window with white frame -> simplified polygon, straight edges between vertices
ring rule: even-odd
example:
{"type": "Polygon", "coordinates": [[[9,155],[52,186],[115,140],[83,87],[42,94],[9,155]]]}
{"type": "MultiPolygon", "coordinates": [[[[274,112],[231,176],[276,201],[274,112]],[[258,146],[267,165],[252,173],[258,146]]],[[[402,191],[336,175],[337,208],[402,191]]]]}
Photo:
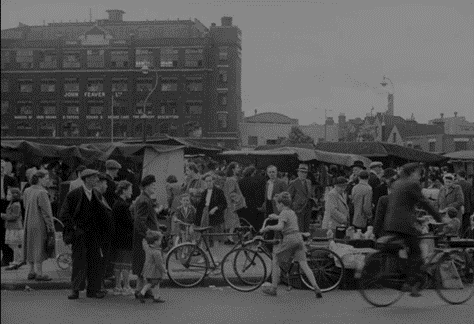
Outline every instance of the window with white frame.
{"type": "Polygon", "coordinates": [[[81,67],[80,58],[80,51],[65,51],[63,55],[63,68],[79,68],[81,67]]]}
{"type": "Polygon", "coordinates": [[[17,50],[16,55],[16,62],[19,63],[21,69],[32,69],[33,67],[33,50],[17,50]]]}
{"type": "Polygon", "coordinates": [[[19,91],[25,93],[31,93],[33,90],[33,85],[32,80],[20,80],[19,83],[19,91]]]}
{"type": "Polygon", "coordinates": [[[219,78],[220,82],[226,83],[227,81],[227,71],[225,70],[220,70],[219,73],[219,78]]]}
{"type": "Polygon", "coordinates": [[[202,101],[189,101],[187,102],[186,103],[186,114],[191,115],[198,115],[202,114],[202,101]]]}
{"type": "Polygon", "coordinates": [[[40,137],[56,137],[56,124],[53,122],[44,122],[39,125],[39,132],[38,132],[40,137]]]}
{"type": "Polygon", "coordinates": [[[220,61],[224,61],[228,60],[228,47],[226,46],[223,46],[219,47],[219,59],[220,61]]]}
{"type": "Polygon", "coordinates": [[[127,79],[114,79],[112,83],[112,91],[115,92],[124,92],[128,91],[128,84],[127,79]]]}
{"type": "Polygon", "coordinates": [[[178,89],[178,82],[177,78],[173,77],[169,77],[171,78],[162,78],[161,83],[161,91],[167,92],[170,91],[177,91],[178,89]]]}
{"type": "Polygon", "coordinates": [[[2,100],[1,103],[1,115],[4,115],[9,113],[9,101],[5,100],[2,100]]]}
{"type": "Polygon", "coordinates": [[[88,79],[87,84],[87,91],[90,92],[103,92],[104,90],[104,84],[102,79],[88,79]]]}
{"type": "Polygon", "coordinates": [[[202,67],[203,65],[204,58],[203,49],[201,48],[187,48],[189,49],[185,49],[185,67],[202,67]]]}
{"type": "Polygon", "coordinates": [[[165,68],[169,68],[178,67],[179,55],[179,50],[171,47],[164,47],[166,48],[161,48],[160,55],[160,67],[165,68]]]}
{"type": "Polygon", "coordinates": [[[177,101],[173,100],[168,100],[170,101],[165,101],[161,102],[160,107],[160,114],[163,115],[176,115],[177,113],[177,101]]]}
{"type": "Polygon", "coordinates": [[[202,77],[187,77],[186,82],[186,88],[188,92],[198,92],[203,91],[203,82],[202,77]]]}
{"type": "Polygon", "coordinates": [[[127,68],[129,65],[129,54],[128,50],[112,50],[111,53],[111,67],[116,68],[127,68]]]}
{"type": "Polygon", "coordinates": [[[57,68],[58,64],[57,65],[58,61],[57,54],[55,51],[40,51],[39,54],[39,68],[42,69],[52,69],[57,68]]]}
{"type": "Polygon", "coordinates": [[[56,80],[54,79],[44,79],[42,80],[41,81],[41,92],[55,92],[56,88],[56,80]]]}
{"type": "Polygon", "coordinates": [[[140,48],[135,50],[135,67],[140,68],[144,66],[149,66],[147,67],[153,66],[154,59],[153,58],[153,49],[145,48],[140,48]]]}
{"type": "Polygon", "coordinates": [[[1,81],[1,90],[2,94],[4,92],[9,92],[9,80],[5,79],[2,78],[1,81]]]}
{"type": "Polygon", "coordinates": [[[87,66],[90,68],[103,68],[105,63],[104,62],[104,50],[97,50],[93,49],[95,50],[87,50],[87,66]]]}

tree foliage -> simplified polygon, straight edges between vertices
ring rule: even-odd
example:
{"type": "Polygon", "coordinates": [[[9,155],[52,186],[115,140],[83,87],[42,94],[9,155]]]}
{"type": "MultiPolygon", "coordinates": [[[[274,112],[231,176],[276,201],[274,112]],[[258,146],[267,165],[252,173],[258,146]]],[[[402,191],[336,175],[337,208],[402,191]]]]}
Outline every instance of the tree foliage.
{"type": "Polygon", "coordinates": [[[287,141],[290,144],[294,144],[309,143],[314,144],[314,140],[308,135],[303,132],[299,127],[295,126],[293,126],[290,131],[287,141]]]}

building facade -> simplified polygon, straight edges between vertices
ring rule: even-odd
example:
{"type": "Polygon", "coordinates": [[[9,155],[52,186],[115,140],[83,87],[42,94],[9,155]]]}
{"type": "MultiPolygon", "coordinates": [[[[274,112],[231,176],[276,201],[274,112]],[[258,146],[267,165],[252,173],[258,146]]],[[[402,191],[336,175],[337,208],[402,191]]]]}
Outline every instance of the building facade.
{"type": "Polygon", "coordinates": [[[242,148],[249,149],[254,148],[258,146],[278,144],[288,137],[292,127],[296,126],[313,139],[315,143],[324,140],[325,135],[328,141],[338,141],[338,125],[333,123],[328,123],[325,131],[325,126],[316,124],[308,125],[299,125],[298,119],[294,119],[279,113],[268,112],[257,114],[253,116],[245,117],[240,125],[241,144],[242,148]]]}
{"type": "Polygon", "coordinates": [[[231,17],[222,17],[221,27],[213,23],[209,29],[198,20],[154,21],[124,21],[122,10],[108,10],[108,19],[86,22],[51,23],[43,26],[28,26],[21,24],[17,28],[2,30],[1,54],[2,114],[2,138],[35,140],[47,143],[76,144],[91,141],[127,140],[144,137],[155,137],[166,135],[197,139],[205,143],[234,148],[239,144],[239,126],[242,114],[241,91],[241,30],[233,25],[231,17]]]}

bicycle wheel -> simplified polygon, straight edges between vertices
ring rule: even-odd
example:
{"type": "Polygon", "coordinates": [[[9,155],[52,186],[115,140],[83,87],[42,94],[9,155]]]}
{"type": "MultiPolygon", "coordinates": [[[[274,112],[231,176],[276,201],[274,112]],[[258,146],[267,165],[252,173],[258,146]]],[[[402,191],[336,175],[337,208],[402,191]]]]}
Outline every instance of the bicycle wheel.
{"type": "Polygon", "coordinates": [[[364,268],[362,269],[361,276],[359,280],[359,291],[363,298],[370,304],[376,307],[386,307],[391,305],[398,301],[403,295],[401,288],[406,279],[406,276],[402,270],[404,269],[403,265],[400,265],[400,259],[394,255],[382,252],[378,252],[367,257],[364,268]]]}
{"type": "Polygon", "coordinates": [[[245,292],[250,292],[259,288],[265,281],[267,277],[267,268],[265,262],[258,252],[243,248],[239,248],[229,252],[223,259],[221,266],[221,271],[224,278],[229,285],[229,286],[238,291],[245,292]]]}
{"type": "Polygon", "coordinates": [[[58,255],[56,259],[56,262],[59,268],[63,270],[69,270],[72,264],[72,258],[71,254],[67,253],[62,253],[58,255]]]}
{"type": "MultiPolygon", "coordinates": [[[[345,269],[341,258],[334,252],[326,248],[311,248],[307,253],[308,264],[314,275],[317,283],[322,292],[328,292],[337,288],[341,283],[344,277],[345,269]]],[[[313,288],[309,280],[301,269],[299,269],[301,280],[306,287],[312,290],[313,288]]]]}
{"type": "Polygon", "coordinates": [[[169,252],[166,259],[166,267],[170,280],[178,286],[187,288],[196,286],[204,279],[207,274],[209,267],[209,261],[204,251],[196,245],[189,243],[185,243],[172,248],[169,252]]]}
{"type": "Polygon", "coordinates": [[[446,302],[453,305],[462,304],[471,299],[474,293],[474,270],[472,261],[468,254],[457,251],[452,251],[445,254],[437,261],[435,272],[436,291],[440,298],[446,302]]]}

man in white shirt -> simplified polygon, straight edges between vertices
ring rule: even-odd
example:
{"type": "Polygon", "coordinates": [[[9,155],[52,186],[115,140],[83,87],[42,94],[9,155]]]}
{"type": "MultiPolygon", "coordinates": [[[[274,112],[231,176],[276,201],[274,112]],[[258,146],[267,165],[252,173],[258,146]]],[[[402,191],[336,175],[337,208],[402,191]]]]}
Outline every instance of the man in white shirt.
{"type": "Polygon", "coordinates": [[[274,213],[278,213],[275,202],[273,199],[276,195],[287,190],[287,184],[282,180],[277,178],[278,171],[276,166],[271,165],[267,167],[267,174],[269,179],[267,182],[265,189],[265,202],[263,208],[265,211],[265,217],[269,217],[267,216],[274,213]]]}

